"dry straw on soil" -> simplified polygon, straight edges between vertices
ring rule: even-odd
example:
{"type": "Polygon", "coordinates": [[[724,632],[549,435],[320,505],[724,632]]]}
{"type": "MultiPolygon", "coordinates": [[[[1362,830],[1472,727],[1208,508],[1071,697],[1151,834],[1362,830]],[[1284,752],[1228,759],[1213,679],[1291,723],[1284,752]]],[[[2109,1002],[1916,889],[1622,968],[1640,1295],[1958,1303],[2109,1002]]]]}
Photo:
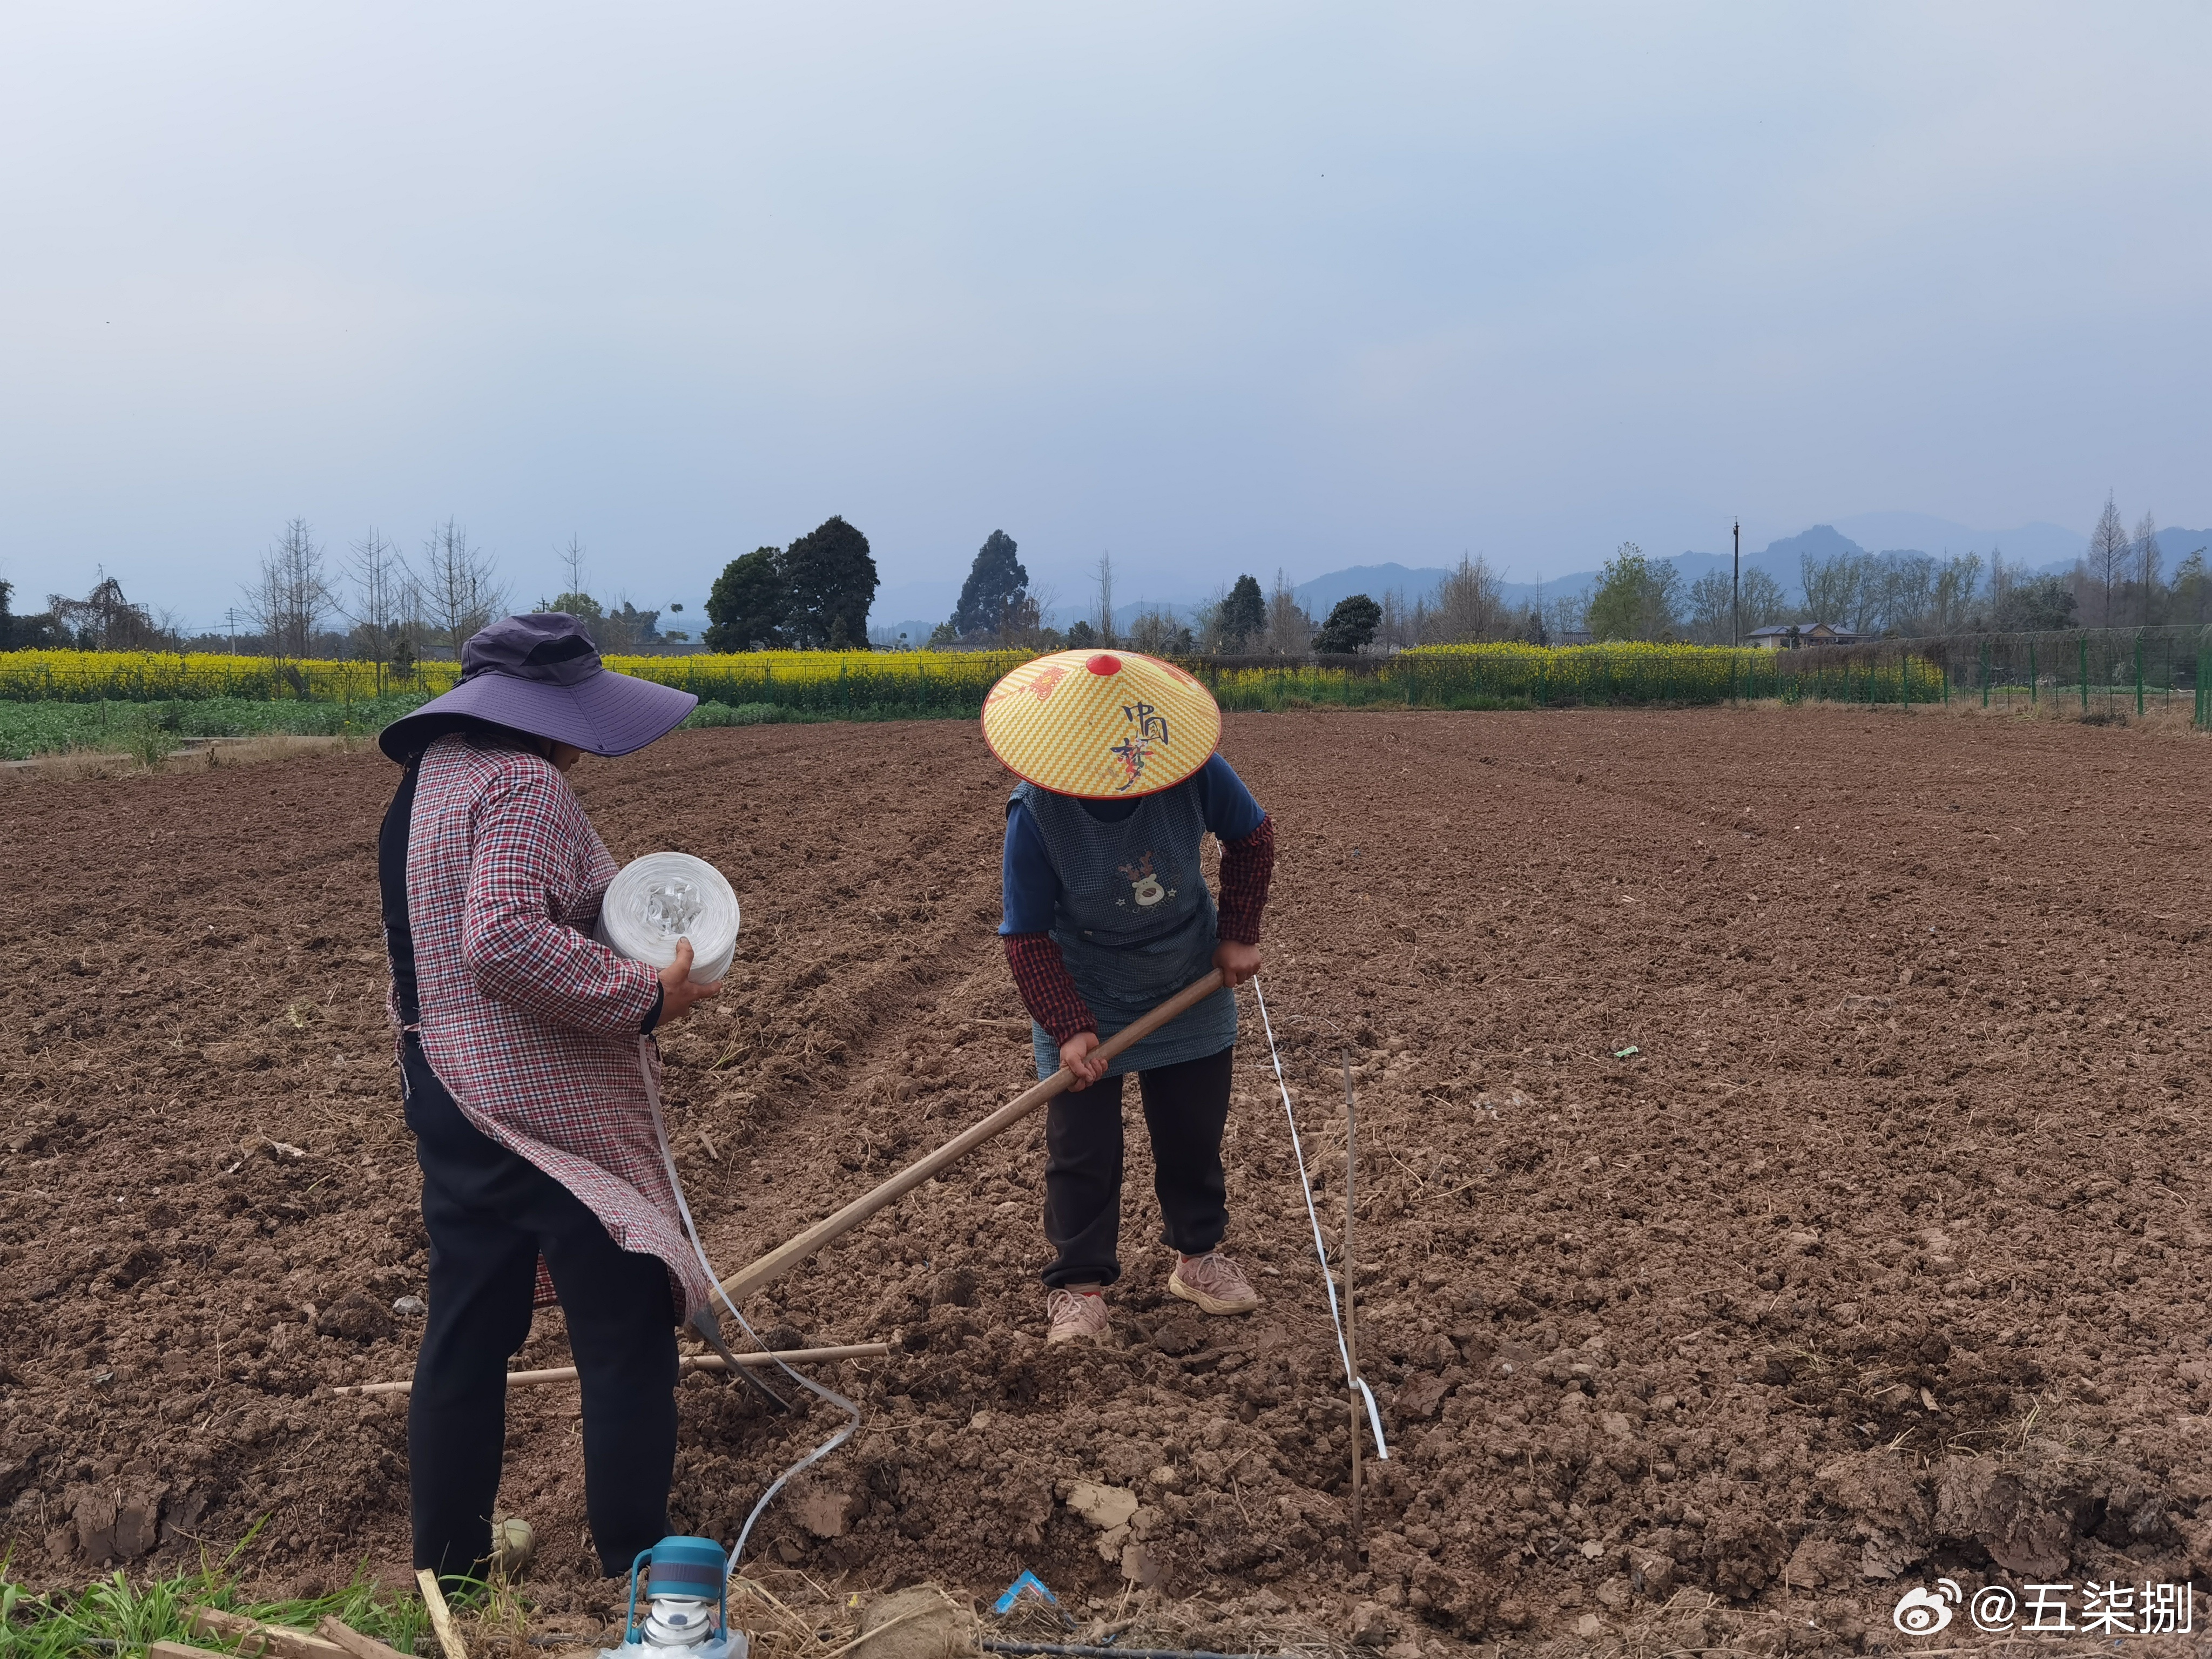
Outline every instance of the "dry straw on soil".
{"type": "Polygon", "coordinates": [[[137,754],[119,750],[76,749],[22,762],[0,763],[0,779],[11,778],[18,781],[118,779],[250,766],[318,756],[356,753],[370,745],[373,740],[365,737],[325,737],[272,734],[249,738],[201,739],[137,754]]]}

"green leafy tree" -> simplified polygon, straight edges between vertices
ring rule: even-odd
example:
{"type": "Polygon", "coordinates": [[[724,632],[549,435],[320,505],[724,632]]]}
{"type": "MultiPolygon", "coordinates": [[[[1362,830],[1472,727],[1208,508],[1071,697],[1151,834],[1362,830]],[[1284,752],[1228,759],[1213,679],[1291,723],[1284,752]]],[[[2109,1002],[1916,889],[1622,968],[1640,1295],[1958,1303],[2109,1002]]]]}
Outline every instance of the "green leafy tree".
{"type": "Polygon", "coordinates": [[[2208,573],[2205,549],[2198,548],[2185,556],[2177,567],[2172,591],[2175,620],[2202,624],[2212,618],[2212,573],[2208,573]]]}
{"type": "Polygon", "coordinates": [[[658,610],[641,611],[625,599],[618,607],[609,607],[591,632],[602,651],[617,653],[636,648],[660,638],[657,624],[660,613],[658,610]]]}
{"type": "Polygon", "coordinates": [[[1221,604],[1217,620],[1217,629],[1224,650],[1233,654],[1248,649],[1254,640],[1267,629],[1267,606],[1265,594],[1254,575],[1241,574],[1221,604]]]}
{"type": "Polygon", "coordinates": [[[12,611],[13,583],[0,579],[0,650],[51,648],[70,643],[64,630],[58,629],[52,611],[42,613],[19,614],[12,611]]]}
{"type": "Polygon", "coordinates": [[[1088,620],[1079,618],[1071,623],[1066,634],[1066,647],[1070,649],[1086,649],[1095,647],[1098,642],[1098,632],[1088,620]]]}
{"type": "Polygon", "coordinates": [[[1672,637],[1679,629],[1680,577],[1672,563],[1649,559],[1637,544],[1625,542],[1601,570],[1588,605],[1588,629],[1600,641],[1656,641],[1672,637]]]}
{"type": "Polygon", "coordinates": [[[1382,606],[1363,592],[1346,597],[1333,607],[1314,641],[1313,650],[1321,653],[1351,654],[1359,652],[1372,640],[1382,618],[1382,606]]]}
{"type": "Polygon", "coordinates": [[[867,649],[866,620],[879,580],[866,536],[840,516],[833,516],[787,548],[781,562],[789,601],[784,626],[791,643],[801,648],[867,649]]]}
{"type": "Polygon", "coordinates": [[[781,550],[765,545],[730,562],[714,583],[706,605],[710,624],[703,638],[708,648],[716,652],[741,652],[781,647],[787,643],[786,628],[791,608],[791,594],[781,550]]]}
{"type": "Polygon", "coordinates": [[[543,611],[568,613],[585,623],[601,621],[606,613],[599,602],[586,592],[570,592],[559,594],[550,600],[540,599],[538,609],[543,611]]]}
{"type": "Polygon", "coordinates": [[[1027,598],[1028,574],[1018,557],[1018,544],[1001,530],[994,530],[975,556],[951,620],[953,633],[963,637],[999,633],[1005,629],[1010,613],[1019,608],[1027,598]]]}

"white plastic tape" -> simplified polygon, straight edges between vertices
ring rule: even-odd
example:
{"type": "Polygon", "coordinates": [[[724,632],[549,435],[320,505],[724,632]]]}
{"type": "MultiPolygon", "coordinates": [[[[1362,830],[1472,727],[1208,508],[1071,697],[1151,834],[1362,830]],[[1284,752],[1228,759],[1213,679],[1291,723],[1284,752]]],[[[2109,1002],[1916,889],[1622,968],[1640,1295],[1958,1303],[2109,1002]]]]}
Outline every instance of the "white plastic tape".
{"type": "MultiPolygon", "coordinates": [[[[643,855],[623,867],[606,891],[593,937],[623,957],[665,968],[674,960],[678,939],[690,938],[695,952],[690,980],[710,984],[725,977],[732,960],[739,927],[739,903],[726,879],[712,866],[691,855],[670,852],[643,855]]],[[[640,1070],[665,1169],[688,1239],[703,1273],[731,1316],[763,1352],[767,1348],[725,1290],[721,1290],[686,1200],[666,1129],[653,1062],[655,1038],[641,1035],[637,1041],[640,1070]]],[[[769,1485],[747,1516],[730,1553],[729,1566],[734,1574],[754,1524],[768,1504],[792,1478],[850,1440],[863,1419],[855,1403],[778,1360],[779,1367],[806,1389],[848,1413],[847,1423],[769,1485]]]]}
{"type": "Polygon", "coordinates": [[[623,867],[606,891],[593,937],[623,957],[663,968],[674,962],[679,939],[689,938],[695,953],[690,981],[714,984],[726,975],[739,930],[739,905],[729,884],[713,866],[692,855],[664,851],[643,855],[623,867]]]}

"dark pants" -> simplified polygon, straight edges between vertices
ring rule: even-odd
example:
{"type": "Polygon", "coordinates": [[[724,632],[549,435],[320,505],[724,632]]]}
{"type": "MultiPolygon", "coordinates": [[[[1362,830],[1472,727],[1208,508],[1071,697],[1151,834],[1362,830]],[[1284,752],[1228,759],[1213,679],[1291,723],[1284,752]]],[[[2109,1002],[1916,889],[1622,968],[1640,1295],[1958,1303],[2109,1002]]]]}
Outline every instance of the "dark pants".
{"type": "Polygon", "coordinates": [[[621,1251],[588,1206],[539,1169],[489,1139],[467,1121],[410,1037],[405,1054],[406,1115],[423,1173],[422,1211],[430,1241],[428,1318],[410,1399],[409,1436],[414,1565],[448,1574],[474,1573],[491,1550],[490,1520],[503,1459],[507,1364],[528,1338],[539,1254],[544,1254],[564,1313],[572,1351],[580,1374],[588,1520],[605,1571],[626,1573],[636,1554],[663,1538],[678,1425],[673,1390],[678,1378],[673,1299],[667,1269],[657,1256],[621,1251]]]}
{"type": "MultiPolygon", "coordinates": [[[[1121,1077],[1115,1077],[1054,1098],[1048,1107],[1045,1231],[1059,1255],[1042,1275],[1048,1286],[1115,1282],[1121,1274],[1117,1250],[1124,1158],[1121,1077]]],[[[1218,1247],[1226,1232],[1225,1179],[1219,1150],[1228,1113],[1233,1048],[1208,1057],[1140,1073],[1140,1092],[1155,1164],[1155,1188],[1164,1224],[1163,1241],[1185,1255],[1201,1255],[1218,1247]]]]}

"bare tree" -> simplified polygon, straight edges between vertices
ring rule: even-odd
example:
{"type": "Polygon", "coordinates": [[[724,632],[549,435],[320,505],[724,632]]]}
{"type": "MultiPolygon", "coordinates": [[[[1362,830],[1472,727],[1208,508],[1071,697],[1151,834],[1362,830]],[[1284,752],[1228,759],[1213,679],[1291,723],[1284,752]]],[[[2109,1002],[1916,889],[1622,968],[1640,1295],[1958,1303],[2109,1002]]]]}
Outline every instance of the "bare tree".
{"type": "Polygon", "coordinates": [[[2162,571],[2162,551],[2158,542],[2158,529],[2154,514],[2145,512],[2136,526],[2134,540],[2136,561],[2141,591],[2140,615],[2142,625],[2148,627],[2153,620],[2153,601],[2160,586],[2162,571]]]}
{"type": "Polygon", "coordinates": [[[63,633],[84,647],[108,651],[166,649],[172,645],[174,631],[151,614],[143,605],[128,601],[118,580],[106,575],[101,567],[95,586],[83,600],[56,593],[48,595],[48,616],[63,633]]]}
{"type": "Polygon", "coordinates": [[[1006,607],[994,636],[1000,649],[1044,648],[1054,642],[1051,631],[1058,602],[1058,590],[1054,585],[1031,583],[1006,607]]]}
{"type": "Polygon", "coordinates": [[[458,659],[463,643],[506,608],[506,586],[497,578],[495,558],[479,546],[472,546],[451,518],[425,539],[422,571],[409,570],[422,591],[424,609],[432,627],[458,659]]]}
{"type": "Polygon", "coordinates": [[[2088,574],[2101,591],[2102,608],[2098,624],[2111,627],[2112,621],[2112,597],[2115,587],[2125,580],[2130,557],[2130,546],[2125,526],[2111,492],[2090,536],[2086,559],[2088,574]]]}
{"type": "Polygon", "coordinates": [[[1729,571],[1716,569],[1695,580],[1689,590],[1687,633],[1693,642],[1709,645],[1727,644],[1733,639],[1737,606],[1737,584],[1729,571]]]}
{"type": "Polygon", "coordinates": [[[1506,611],[1498,576],[1483,557],[1463,556],[1457,567],[1439,584],[1434,597],[1434,617],[1426,636],[1439,643],[1474,642],[1501,637],[1508,629],[1506,611]]]}
{"type": "Polygon", "coordinates": [[[411,678],[431,636],[426,599],[421,583],[407,571],[403,559],[402,568],[404,576],[398,594],[397,638],[391,660],[391,668],[404,679],[411,678]]]}
{"type": "Polygon", "coordinates": [[[1988,612],[1992,618],[2008,609],[2012,593],[2027,572],[2025,565],[2015,565],[2006,559],[1999,547],[1992,545],[1988,592],[1988,612]]]}
{"type": "Polygon", "coordinates": [[[1217,583],[1216,586],[1194,611],[1196,650],[1206,654],[1218,654],[1227,647],[1225,609],[1230,593],[1228,583],[1217,583]]]}
{"type": "Polygon", "coordinates": [[[1981,561],[1978,555],[1970,552],[1961,556],[1948,556],[1937,566],[1929,614],[1921,622],[1921,631],[1942,634],[1966,629],[1981,589],[1981,561]]]}
{"type": "Polygon", "coordinates": [[[1416,607],[1409,605],[1403,589],[1386,590],[1380,598],[1382,615],[1373,642],[1385,653],[1420,643],[1416,607]]]}
{"type": "Polygon", "coordinates": [[[1101,643],[1110,646],[1115,643],[1115,633],[1113,612],[1113,567],[1109,554],[1101,551],[1095,577],[1098,592],[1097,630],[1101,643]]]}
{"type": "Polygon", "coordinates": [[[1128,642],[1132,649],[1156,656],[1189,655],[1196,649],[1193,629],[1169,607],[1147,603],[1133,621],[1128,642]]]}
{"type": "Polygon", "coordinates": [[[1808,554],[1801,555],[1801,584],[1804,596],[1805,616],[1801,619],[1808,623],[1825,623],[1856,631],[1862,629],[1879,604],[1881,588],[1880,562],[1864,553],[1844,550],[1824,558],[1808,554]]]}
{"type": "Polygon", "coordinates": [[[558,550],[556,555],[566,574],[562,597],[582,595],[587,592],[584,580],[586,550],[579,538],[573,532],[569,542],[564,548],[558,550]]]}
{"type": "Polygon", "coordinates": [[[1268,598],[1266,627],[1261,647],[1266,653],[1281,655],[1302,655],[1310,650],[1317,627],[1312,617],[1298,604],[1283,571],[1279,568],[1273,591],[1268,598]]]}
{"type": "Polygon", "coordinates": [[[411,586],[398,548],[372,526],[362,540],[352,544],[346,572],[351,589],[351,605],[340,607],[355,626],[356,652],[376,665],[378,691],[383,691],[385,669],[403,646],[402,628],[406,588],[411,586]]]}
{"type": "Polygon", "coordinates": [[[1556,595],[1546,602],[1544,616],[1547,633],[1554,641],[1564,643],[1571,636],[1588,632],[1589,589],[1585,588],[1556,595]]]}
{"type": "Polygon", "coordinates": [[[324,565],[325,550],[314,541],[306,520],[295,519],[287,524],[276,544],[264,555],[258,579],[244,587],[246,613],[264,637],[265,651],[282,662],[308,657],[324,619],[338,607],[324,565]]]}
{"type": "Polygon", "coordinates": [[[1741,582],[1740,606],[1742,623],[1747,629],[1786,619],[1789,610],[1788,596],[1780,580],[1768,572],[1756,568],[1744,572],[1741,582]]]}

